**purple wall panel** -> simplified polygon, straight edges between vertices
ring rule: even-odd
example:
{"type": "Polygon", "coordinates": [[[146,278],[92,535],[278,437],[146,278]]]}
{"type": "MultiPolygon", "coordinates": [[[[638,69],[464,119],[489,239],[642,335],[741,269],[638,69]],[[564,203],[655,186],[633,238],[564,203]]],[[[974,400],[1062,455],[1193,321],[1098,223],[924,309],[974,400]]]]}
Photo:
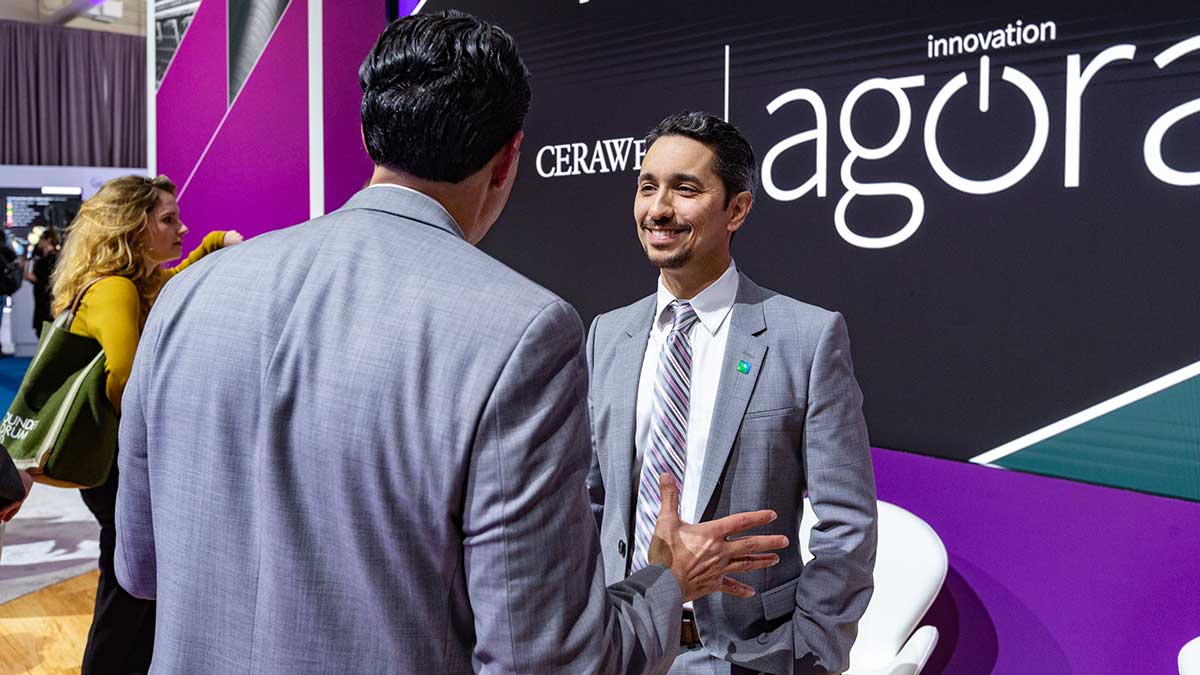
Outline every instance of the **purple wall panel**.
{"type": "Polygon", "coordinates": [[[307,18],[304,0],[293,0],[290,4],[191,179],[179,196],[181,215],[193,232],[188,238],[195,244],[208,231],[236,228],[248,237],[308,220],[307,18]]]}
{"type": "Polygon", "coordinates": [[[336,210],[370,178],[373,166],[363,146],[360,129],[361,88],[358,83],[358,68],[387,23],[384,3],[377,0],[344,0],[337,2],[325,2],[323,8],[323,44],[325,163],[325,208],[327,212],[336,210]]]}
{"type": "Polygon", "coordinates": [[[157,148],[157,171],[168,176],[180,187],[187,179],[227,110],[227,61],[226,4],[225,0],[205,0],[196,12],[158,90],[156,98],[157,148]]]}
{"type": "MultiPolygon", "coordinates": [[[[364,185],[371,175],[373,166],[362,143],[360,124],[361,89],[358,83],[358,68],[387,24],[384,3],[377,0],[340,0],[336,2],[325,2],[323,9],[323,38],[325,165],[325,208],[327,212],[335,210],[364,185]]],[[[399,16],[407,16],[417,4],[417,0],[399,0],[399,16]]]]}
{"type": "Polygon", "coordinates": [[[1028,675],[1032,673],[1174,673],[1177,650],[1200,633],[1200,504],[886,450],[874,450],[879,498],[906,508],[927,521],[939,533],[949,553],[950,569],[945,586],[925,621],[938,627],[942,637],[926,671],[929,675],[1028,675]]]}

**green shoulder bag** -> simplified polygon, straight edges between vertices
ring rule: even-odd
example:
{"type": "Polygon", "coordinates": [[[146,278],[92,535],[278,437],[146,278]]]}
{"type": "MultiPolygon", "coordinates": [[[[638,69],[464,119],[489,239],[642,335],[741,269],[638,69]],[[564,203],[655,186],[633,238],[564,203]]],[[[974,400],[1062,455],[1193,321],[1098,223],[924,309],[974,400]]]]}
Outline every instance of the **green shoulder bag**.
{"type": "Polygon", "coordinates": [[[101,278],[88,283],[53,323],[46,323],[37,349],[13,402],[0,425],[0,443],[12,458],[17,468],[28,471],[35,481],[62,487],[93,487],[106,482],[116,451],[119,420],[106,392],[106,358],[100,343],[94,339],[70,333],[71,322],[85,293],[101,278]]]}

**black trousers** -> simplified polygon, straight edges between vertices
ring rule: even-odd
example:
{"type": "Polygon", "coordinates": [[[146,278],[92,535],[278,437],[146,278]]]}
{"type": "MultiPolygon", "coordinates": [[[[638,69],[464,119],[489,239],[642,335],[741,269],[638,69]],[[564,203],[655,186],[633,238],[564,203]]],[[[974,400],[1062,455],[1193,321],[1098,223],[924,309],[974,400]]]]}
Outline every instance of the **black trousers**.
{"type": "Polygon", "coordinates": [[[116,460],[107,481],[98,487],[81,490],[82,499],[101,525],[100,538],[99,578],[93,620],[83,658],[81,675],[124,675],[148,672],[152,656],[155,620],[155,602],[137,598],[127,593],[118,583],[114,569],[115,535],[115,508],[118,479],[116,460]]]}
{"type": "Polygon", "coordinates": [[[53,317],[50,311],[50,306],[48,302],[44,304],[40,303],[36,303],[32,322],[34,331],[40,340],[44,322],[48,321],[53,322],[53,317]]]}

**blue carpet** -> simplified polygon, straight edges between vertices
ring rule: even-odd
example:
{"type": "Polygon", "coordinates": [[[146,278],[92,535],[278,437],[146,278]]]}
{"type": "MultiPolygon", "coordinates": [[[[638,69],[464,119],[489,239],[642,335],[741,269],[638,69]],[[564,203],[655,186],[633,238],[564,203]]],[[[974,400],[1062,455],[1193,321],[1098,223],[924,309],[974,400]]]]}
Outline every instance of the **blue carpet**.
{"type": "Polygon", "coordinates": [[[10,358],[0,358],[0,411],[7,411],[13,400],[19,388],[25,373],[30,363],[31,358],[8,357],[10,358]]]}

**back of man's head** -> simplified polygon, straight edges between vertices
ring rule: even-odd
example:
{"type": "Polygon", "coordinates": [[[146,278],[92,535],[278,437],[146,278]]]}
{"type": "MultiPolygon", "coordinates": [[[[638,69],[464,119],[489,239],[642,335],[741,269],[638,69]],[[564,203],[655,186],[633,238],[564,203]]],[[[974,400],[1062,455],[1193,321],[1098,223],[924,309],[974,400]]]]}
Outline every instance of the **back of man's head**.
{"type": "Polygon", "coordinates": [[[363,93],[361,108],[362,129],[367,149],[375,164],[427,180],[457,183],[483,168],[523,126],[530,99],[529,77],[513,39],[503,30],[467,14],[452,10],[401,18],[387,27],[358,71],[363,93]]]}

